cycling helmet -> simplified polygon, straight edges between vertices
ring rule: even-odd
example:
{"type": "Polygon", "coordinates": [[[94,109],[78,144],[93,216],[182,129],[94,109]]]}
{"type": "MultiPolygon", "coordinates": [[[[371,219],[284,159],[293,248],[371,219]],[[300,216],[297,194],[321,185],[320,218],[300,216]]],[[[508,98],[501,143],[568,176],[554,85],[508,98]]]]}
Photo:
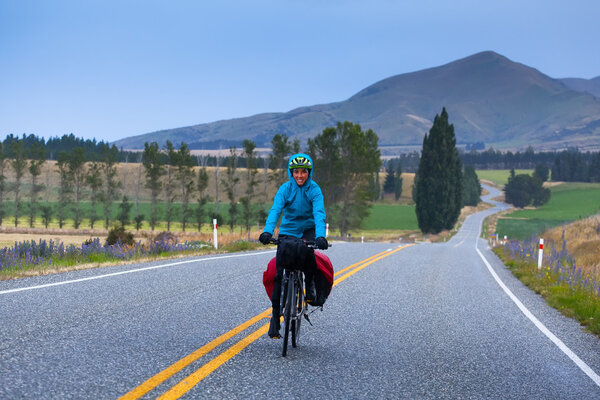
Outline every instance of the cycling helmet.
{"type": "Polygon", "coordinates": [[[303,168],[309,170],[313,169],[312,168],[312,164],[310,160],[306,157],[302,156],[298,156],[292,159],[291,159],[288,166],[289,170],[292,170],[298,168],[303,168]]]}

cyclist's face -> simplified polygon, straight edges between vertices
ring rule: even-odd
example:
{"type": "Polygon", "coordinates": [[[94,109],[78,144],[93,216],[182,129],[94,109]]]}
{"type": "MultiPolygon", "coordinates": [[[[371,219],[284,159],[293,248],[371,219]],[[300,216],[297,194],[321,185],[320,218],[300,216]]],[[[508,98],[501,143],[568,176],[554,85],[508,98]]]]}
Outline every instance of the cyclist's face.
{"type": "Polygon", "coordinates": [[[296,168],[292,170],[292,174],[294,179],[298,185],[299,186],[303,186],[305,183],[308,177],[308,172],[306,169],[302,168],[296,168]]]}

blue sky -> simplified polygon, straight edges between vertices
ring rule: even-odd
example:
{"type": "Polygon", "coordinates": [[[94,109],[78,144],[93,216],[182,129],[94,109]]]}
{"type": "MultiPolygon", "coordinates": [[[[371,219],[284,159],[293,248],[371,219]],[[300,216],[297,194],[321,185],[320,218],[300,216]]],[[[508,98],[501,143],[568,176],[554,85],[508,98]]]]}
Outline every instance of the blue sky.
{"type": "Polygon", "coordinates": [[[390,76],[437,66],[489,49],[555,78],[571,77],[592,78],[600,75],[600,23],[600,2],[596,0],[513,0],[493,1],[376,0],[362,1],[340,0],[170,1],[0,0],[0,136],[33,134],[47,138],[72,133],[79,137],[109,141],[159,130],[270,112],[283,112],[302,106],[345,100],[365,87],[390,76]]]}

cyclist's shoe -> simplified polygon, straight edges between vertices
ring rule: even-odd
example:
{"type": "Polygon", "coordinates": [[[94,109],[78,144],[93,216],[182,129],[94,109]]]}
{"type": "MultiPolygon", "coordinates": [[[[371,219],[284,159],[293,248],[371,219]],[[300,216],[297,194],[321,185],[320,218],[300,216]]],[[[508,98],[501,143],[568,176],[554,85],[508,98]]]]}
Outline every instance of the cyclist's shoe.
{"type": "Polygon", "coordinates": [[[316,292],[316,288],[315,284],[314,279],[309,280],[305,283],[307,284],[306,291],[306,300],[309,304],[315,301],[317,296],[316,292]]]}
{"type": "Polygon", "coordinates": [[[279,318],[272,317],[270,321],[270,325],[268,334],[270,338],[277,339],[281,338],[281,336],[279,332],[280,326],[279,318]]]}

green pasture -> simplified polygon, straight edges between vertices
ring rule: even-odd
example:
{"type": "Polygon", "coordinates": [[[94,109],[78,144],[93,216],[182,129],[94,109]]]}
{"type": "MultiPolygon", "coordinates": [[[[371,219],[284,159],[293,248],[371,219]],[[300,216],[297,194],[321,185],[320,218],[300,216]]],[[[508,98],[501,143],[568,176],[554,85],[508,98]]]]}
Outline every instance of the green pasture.
{"type": "Polygon", "coordinates": [[[529,209],[517,210],[499,219],[496,230],[500,237],[504,235],[516,239],[523,240],[553,227],[600,213],[600,183],[565,183],[550,188],[552,194],[548,203],[536,209],[529,209]]]}
{"type": "MultiPolygon", "coordinates": [[[[395,230],[400,231],[419,230],[413,205],[375,203],[372,207],[370,214],[362,223],[360,229],[365,230],[395,230]]],[[[210,225],[214,214],[219,213],[219,226],[227,226],[229,219],[229,203],[221,203],[216,211],[215,203],[207,203],[205,209],[204,225],[210,225]]],[[[151,211],[151,204],[147,202],[140,202],[137,206],[131,202],[130,221],[127,229],[134,229],[133,217],[139,213],[145,216],[141,229],[149,229],[149,222],[151,211]]],[[[80,207],[82,221],[80,228],[85,229],[89,228],[89,217],[91,209],[91,202],[81,202],[80,207]]],[[[253,204],[253,217],[250,224],[254,226],[264,224],[264,220],[259,221],[259,211],[266,212],[271,205],[259,204],[253,204]]],[[[14,221],[14,202],[4,202],[5,215],[3,225],[12,226],[14,221]]],[[[182,207],[180,203],[173,204],[172,229],[178,230],[182,219],[182,207]]],[[[26,228],[29,224],[29,203],[23,203],[21,207],[19,226],[26,228]]],[[[159,223],[157,229],[166,229],[166,203],[157,204],[159,223]]],[[[95,224],[95,228],[104,228],[104,223],[102,206],[98,204],[95,209],[98,219],[95,224]]],[[[74,204],[67,208],[65,226],[71,228],[73,223],[74,211],[74,204]]],[[[198,205],[192,202],[189,206],[193,213],[188,220],[189,230],[194,230],[196,226],[196,220],[193,211],[198,205]]],[[[58,227],[57,216],[58,203],[51,202],[47,204],[54,208],[50,227],[58,227]]],[[[113,224],[120,210],[119,203],[115,202],[111,207],[111,225],[113,224]]],[[[43,227],[40,210],[45,203],[39,202],[34,227],[43,227]]],[[[242,222],[241,207],[238,207],[237,226],[242,222]]]]}
{"type": "Polygon", "coordinates": [[[361,228],[367,230],[419,230],[415,211],[415,207],[412,205],[375,204],[374,204],[368,217],[362,223],[361,228]]]}
{"type": "MultiPolygon", "coordinates": [[[[218,207],[213,203],[207,203],[204,208],[203,224],[212,225],[212,218],[217,213],[219,226],[225,226],[229,220],[229,204],[221,202],[218,207]]],[[[150,229],[151,202],[140,202],[136,204],[130,201],[130,222],[127,228],[132,230],[135,226],[134,217],[140,213],[144,218],[141,229],[150,229]]],[[[48,205],[53,209],[50,227],[54,228],[58,227],[58,210],[59,204],[55,202],[38,202],[36,212],[34,227],[43,227],[43,222],[41,216],[41,207],[48,205]]],[[[91,202],[80,202],[79,207],[82,222],[79,228],[84,229],[90,228],[89,219],[92,207],[91,202]]],[[[3,225],[10,226],[14,224],[15,207],[14,202],[3,202],[4,214],[3,225]]],[[[161,201],[157,206],[157,229],[166,229],[167,204],[161,201]]],[[[182,220],[182,204],[177,202],[173,204],[172,219],[172,229],[177,230],[182,220]]],[[[20,209],[19,227],[29,227],[29,203],[23,202],[20,209]]],[[[96,204],[95,209],[97,219],[94,226],[99,229],[104,227],[104,212],[101,204],[96,204]]],[[[75,206],[74,203],[68,206],[65,215],[65,227],[72,228],[73,224],[75,206]]],[[[189,230],[193,230],[196,225],[195,209],[197,208],[197,203],[189,203],[190,214],[187,222],[189,230]]],[[[262,204],[252,204],[253,217],[250,221],[252,226],[258,223],[259,210],[268,210],[267,206],[262,204]]],[[[115,222],[120,211],[120,202],[114,202],[110,208],[110,216],[111,226],[115,222]]],[[[242,224],[242,206],[238,205],[238,221],[242,224]]]]}
{"type": "MultiPolygon", "coordinates": [[[[477,170],[476,173],[480,180],[487,180],[492,182],[498,186],[502,187],[508,182],[508,178],[510,175],[510,170],[477,170]]],[[[530,169],[519,169],[515,170],[515,174],[532,174],[534,170],[530,169]]]]}

